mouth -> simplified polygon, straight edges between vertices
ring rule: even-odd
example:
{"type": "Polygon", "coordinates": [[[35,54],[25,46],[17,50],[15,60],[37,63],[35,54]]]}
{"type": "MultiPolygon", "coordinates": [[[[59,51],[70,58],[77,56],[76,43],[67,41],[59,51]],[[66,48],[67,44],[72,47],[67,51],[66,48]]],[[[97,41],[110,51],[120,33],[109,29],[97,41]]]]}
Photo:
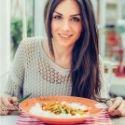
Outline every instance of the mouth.
{"type": "Polygon", "coordinates": [[[59,37],[63,39],[69,39],[73,36],[71,35],[69,35],[59,34],[59,37]]]}

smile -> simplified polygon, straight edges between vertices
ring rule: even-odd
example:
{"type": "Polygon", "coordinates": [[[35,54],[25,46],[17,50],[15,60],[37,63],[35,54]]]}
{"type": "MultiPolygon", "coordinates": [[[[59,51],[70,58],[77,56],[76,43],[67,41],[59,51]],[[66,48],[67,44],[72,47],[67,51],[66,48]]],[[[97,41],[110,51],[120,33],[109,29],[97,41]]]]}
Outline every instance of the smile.
{"type": "Polygon", "coordinates": [[[64,39],[68,39],[73,35],[67,35],[59,34],[60,37],[64,39]]]}

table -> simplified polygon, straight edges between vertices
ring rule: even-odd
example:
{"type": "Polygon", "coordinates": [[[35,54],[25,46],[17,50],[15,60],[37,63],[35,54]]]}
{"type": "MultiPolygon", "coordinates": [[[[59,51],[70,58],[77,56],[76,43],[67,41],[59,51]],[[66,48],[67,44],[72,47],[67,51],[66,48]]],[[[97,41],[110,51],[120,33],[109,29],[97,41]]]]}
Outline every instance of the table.
{"type": "Polygon", "coordinates": [[[7,116],[0,116],[0,125],[16,125],[16,121],[20,118],[16,115],[9,115],[7,116]]]}
{"type": "Polygon", "coordinates": [[[125,117],[119,117],[121,118],[116,118],[112,119],[113,123],[113,125],[125,125],[125,117]]]}
{"type": "MultiPolygon", "coordinates": [[[[0,125],[16,125],[16,121],[20,118],[16,115],[9,115],[7,116],[0,116],[0,125]]],[[[121,117],[119,118],[114,118],[112,119],[113,123],[113,125],[125,125],[125,117],[121,117]]]]}

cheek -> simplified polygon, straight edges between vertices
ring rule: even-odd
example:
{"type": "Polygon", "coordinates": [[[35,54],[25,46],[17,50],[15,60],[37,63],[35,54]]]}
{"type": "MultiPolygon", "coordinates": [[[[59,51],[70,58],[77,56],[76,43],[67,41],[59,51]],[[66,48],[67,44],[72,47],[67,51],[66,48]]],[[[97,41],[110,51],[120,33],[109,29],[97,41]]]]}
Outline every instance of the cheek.
{"type": "Polygon", "coordinates": [[[82,31],[82,27],[83,26],[79,25],[78,26],[74,28],[74,32],[75,31],[77,36],[81,36],[80,35],[82,31]]]}
{"type": "Polygon", "coordinates": [[[54,33],[58,28],[58,24],[53,21],[52,20],[51,27],[52,33],[54,33]]]}
{"type": "Polygon", "coordinates": [[[54,25],[52,21],[51,26],[51,30],[53,34],[54,29],[54,25]]]}

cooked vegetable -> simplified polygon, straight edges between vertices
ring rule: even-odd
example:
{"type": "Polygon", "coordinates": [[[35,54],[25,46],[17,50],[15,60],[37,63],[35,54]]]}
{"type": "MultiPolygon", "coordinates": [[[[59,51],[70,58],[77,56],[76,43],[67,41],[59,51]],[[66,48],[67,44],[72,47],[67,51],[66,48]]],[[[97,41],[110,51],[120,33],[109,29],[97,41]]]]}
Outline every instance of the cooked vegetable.
{"type": "Polygon", "coordinates": [[[55,114],[61,114],[61,113],[73,115],[78,115],[76,114],[82,115],[88,112],[88,109],[84,109],[84,110],[79,108],[75,108],[73,107],[69,104],[56,102],[46,102],[48,103],[44,103],[42,106],[42,110],[47,111],[49,111],[55,114]]]}

